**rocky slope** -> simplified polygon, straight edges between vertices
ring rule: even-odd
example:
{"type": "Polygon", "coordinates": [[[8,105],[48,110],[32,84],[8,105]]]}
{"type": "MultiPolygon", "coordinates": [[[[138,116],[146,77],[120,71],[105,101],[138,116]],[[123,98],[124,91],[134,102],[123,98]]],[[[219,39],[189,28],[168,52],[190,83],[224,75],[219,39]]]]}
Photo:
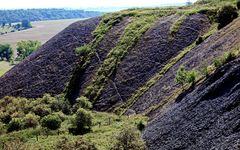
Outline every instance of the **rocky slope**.
{"type": "Polygon", "coordinates": [[[238,149],[240,133],[239,103],[240,95],[239,86],[240,60],[235,60],[218,69],[209,78],[199,77],[195,88],[187,88],[184,92],[181,86],[175,82],[176,73],[179,67],[183,65],[188,70],[194,69],[201,72],[205,65],[210,65],[227,52],[232,52],[240,48],[240,18],[235,20],[223,29],[217,31],[215,22],[210,21],[211,16],[203,11],[196,11],[189,13],[189,8],[181,8],[177,9],[133,9],[74,23],[50,40],[37,51],[0,78],[0,98],[7,96],[17,96],[31,98],[40,97],[46,93],[56,95],[64,93],[67,99],[73,104],[79,96],[85,96],[93,102],[95,111],[111,111],[122,114],[129,114],[138,113],[150,116],[150,121],[143,135],[149,149],[226,149],[238,149]],[[203,42],[198,41],[202,36],[203,42]],[[78,53],[74,52],[78,47],[78,53]]]}
{"type": "Polygon", "coordinates": [[[210,149],[231,149],[236,150],[240,148],[240,129],[240,81],[239,79],[240,75],[240,61],[239,59],[226,65],[221,68],[205,82],[190,93],[178,103],[176,103],[165,113],[157,116],[148,126],[144,133],[144,138],[147,142],[148,148],[152,150],[161,149],[161,150],[168,149],[199,149],[203,150],[210,149]]]}

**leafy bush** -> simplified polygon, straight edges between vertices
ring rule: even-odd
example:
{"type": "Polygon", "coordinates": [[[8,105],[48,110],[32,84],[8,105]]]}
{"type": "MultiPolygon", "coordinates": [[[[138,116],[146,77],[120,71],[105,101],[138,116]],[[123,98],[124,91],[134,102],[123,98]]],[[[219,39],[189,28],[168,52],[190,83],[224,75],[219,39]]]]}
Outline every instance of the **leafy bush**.
{"type": "Polygon", "coordinates": [[[45,127],[51,130],[58,130],[56,129],[60,128],[62,121],[59,117],[60,116],[54,115],[50,115],[43,117],[41,121],[42,128],[43,127],[45,127]]]}
{"type": "Polygon", "coordinates": [[[43,117],[49,115],[51,113],[51,109],[47,107],[49,106],[45,105],[39,105],[35,107],[34,107],[32,111],[33,112],[37,115],[41,117],[43,117]]]}
{"type": "Polygon", "coordinates": [[[72,126],[74,127],[70,129],[70,132],[74,134],[83,134],[91,130],[92,123],[93,117],[90,111],[85,110],[81,108],[79,108],[75,115],[75,117],[72,121],[72,126]]]}
{"type": "Polygon", "coordinates": [[[116,141],[111,149],[112,150],[145,150],[144,142],[140,139],[140,134],[135,130],[137,129],[127,128],[125,129],[123,129],[116,137],[116,141]]]}
{"type": "Polygon", "coordinates": [[[21,119],[17,118],[13,118],[9,123],[7,127],[7,131],[10,132],[14,131],[18,131],[22,129],[23,129],[23,123],[21,119]]]}
{"type": "Polygon", "coordinates": [[[230,23],[236,18],[238,17],[237,9],[235,7],[228,5],[230,6],[226,5],[228,6],[223,6],[222,9],[221,7],[217,13],[217,21],[219,24],[218,28],[220,29],[224,27],[230,23]]]}
{"type": "Polygon", "coordinates": [[[5,113],[0,113],[0,118],[1,122],[4,122],[2,123],[8,124],[12,119],[11,115],[9,113],[3,112],[5,113]]]}
{"type": "Polygon", "coordinates": [[[81,138],[77,138],[79,139],[73,141],[73,140],[71,141],[67,138],[66,137],[62,137],[58,143],[55,148],[57,150],[97,150],[97,149],[94,144],[89,141],[86,141],[81,138]]]}
{"type": "Polygon", "coordinates": [[[41,44],[41,42],[37,41],[33,41],[29,40],[27,41],[21,41],[17,43],[17,60],[19,60],[20,61],[24,59],[39,48],[40,48],[41,44]]]}
{"type": "Polygon", "coordinates": [[[74,109],[76,109],[72,111],[76,112],[77,110],[77,109],[81,108],[86,109],[91,109],[92,108],[92,104],[87,97],[83,96],[82,96],[78,98],[77,98],[75,106],[74,104],[74,109]]]}
{"type": "Polygon", "coordinates": [[[41,118],[33,114],[28,114],[24,117],[23,121],[24,123],[24,127],[27,128],[34,128],[38,126],[39,122],[38,120],[41,118]]]}
{"type": "Polygon", "coordinates": [[[175,79],[175,81],[179,84],[183,86],[185,85],[183,84],[189,83],[193,86],[194,86],[196,79],[198,75],[198,72],[195,70],[193,70],[187,71],[184,66],[182,66],[178,69],[175,79]]]}

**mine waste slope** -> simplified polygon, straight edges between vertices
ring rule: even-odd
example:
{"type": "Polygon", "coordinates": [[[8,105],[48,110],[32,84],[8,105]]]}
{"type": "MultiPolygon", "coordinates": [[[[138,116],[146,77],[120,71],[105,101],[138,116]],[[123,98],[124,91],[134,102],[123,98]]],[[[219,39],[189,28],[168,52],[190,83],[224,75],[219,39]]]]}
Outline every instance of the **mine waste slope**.
{"type": "Polygon", "coordinates": [[[64,94],[66,99],[73,105],[80,96],[86,96],[93,104],[93,110],[104,112],[111,112],[121,115],[131,115],[140,114],[149,117],[149,121],[142,135],[148,149],[152,150],[211,149],[240,149],[240,59],[238,59],[240,49],[240,18],[237,18],[223,28],[219,29],[215,19],[220,7],[227,5],[237,6],[234,0],[201,0],[191,6],[175,8],[137,9],[131,9],[109,14],[99,17],[77,22],[71,25],[50,40],[37,51],[31,55],[0,78],[0,98],[7,96],[31,98],[38,98],[47,93],[53,95],[64,94]],[[196,73],[193,82],[179,84],[175,78],[178,71],[183,65],[186,70],[196,73]]]}

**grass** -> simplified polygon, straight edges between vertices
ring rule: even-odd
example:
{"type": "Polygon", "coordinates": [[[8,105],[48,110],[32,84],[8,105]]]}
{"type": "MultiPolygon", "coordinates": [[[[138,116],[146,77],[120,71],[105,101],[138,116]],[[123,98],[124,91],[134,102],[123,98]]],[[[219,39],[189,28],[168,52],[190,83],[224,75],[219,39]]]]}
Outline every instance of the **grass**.
{"type": "Polygon", "coordinates": [[[187,17],[187,15],[183,15],[171,26],[170,31],[170,35],[174,36],[178,31],[180,28],[182,24],[183,24],[187,17]]]}
{"type": "Polygon", "coordinates": [[[8,70],[9,70],[13,67],[9,64],[9,62],[4,61],[0,61],[0,77],[5,74],[8,70]]]}
{"type": "Polygon", "coordinates": [[[82,138],[95,144],[98,149],[101,150],[106,150],[110,149],[110,148],[114,142],[114,138],[116,134],[126,127],[131,127],[136,128],[138,123],[141,121],[146,122],[149,118],[138,115],[134,116],[127,117],[129,116],[122,116],[120,117],[114,114],[108,113],[94,112],[93,114],[94,118],[93,123],[94,121],[94,125],[91,132],[81,136],[75,136],[68,134],[69,120],[66,120],[66,121],[62,123],[61,129],[58,129],[62,132],[58,136],[57,132],[52,132],[52,135],[40,135],[44,132],[43,131],[40,127],[36,129],[28,129],[8,134],[1,135],[0,138],[0,143],[4,141],[8,141],[15,138],[16,139],[18,138],[23,139],[24,142],[26,147],[33,147],[34,145],[34,149],[38,149],[43,148],[41,149],[49,150],[53,149],[58,142],[61,137],[67,137],[70,139],[77,139],[78,137],[82,137],[82,138]],[[100,127],[99,123],[101,123],[100,127]]]}

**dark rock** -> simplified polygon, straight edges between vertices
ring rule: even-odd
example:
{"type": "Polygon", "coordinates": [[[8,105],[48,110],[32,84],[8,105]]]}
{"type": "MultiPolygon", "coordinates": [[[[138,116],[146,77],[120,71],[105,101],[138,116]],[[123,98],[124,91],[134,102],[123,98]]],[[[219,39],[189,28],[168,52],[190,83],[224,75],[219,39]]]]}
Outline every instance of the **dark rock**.
{"type": "Polygon", "coordinates": [[[143,135],[149,149],[153,150],[162,149],[160,150],[187,149],[191,150],[196,149],[200,150],[215,149],[230,149],[234,150],[239,148],[240,126],[240,79],[239,81],[240,73],[240,59],[239,59],[224,66],[213,75],[205,82],[188,95],[180,102],[175,104],[165,113],[159,115],[149,123],[143,135]]]}

